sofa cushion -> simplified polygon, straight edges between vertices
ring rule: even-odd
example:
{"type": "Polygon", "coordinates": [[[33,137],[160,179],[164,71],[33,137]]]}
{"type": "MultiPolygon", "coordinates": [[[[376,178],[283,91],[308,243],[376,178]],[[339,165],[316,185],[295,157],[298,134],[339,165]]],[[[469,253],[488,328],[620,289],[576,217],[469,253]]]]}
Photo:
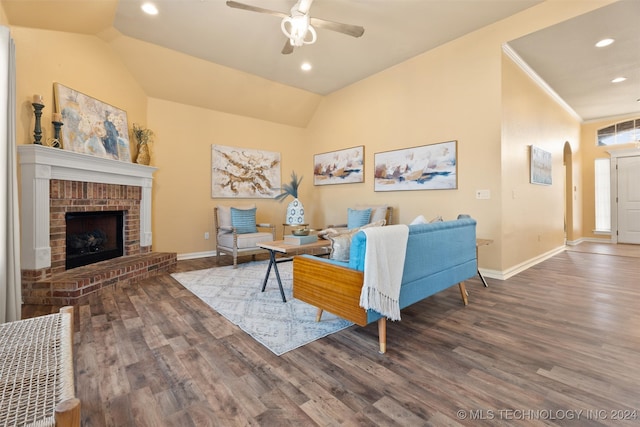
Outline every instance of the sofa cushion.
{"type": "Polygon", "coordinates": [[[380,220],[387,220],[387,215],[388,205],[384,204],[385,205],[356,205],[356,209],[364,209],[371,208],[371,215],[369,221],[370,223],[376,222],[380,220]]]}
{"type": "Polygon", "coordinates": [[[432,219],[429,221],[422,215],[420,215],[414,219],[410,224],[411,225],[420,224],[424,224],[438,222],[442,222],[443,220],[442,216],[437,216],[432,219]]]}
{"type": "Polygon", "coordinates": [[[351,239],[357,230],[354,232],[346,232],[340,233],[333,235],[328,236],[331,242],[331,246],[330,259],[345,262],[349,261],[349,256],[351,239]]]}
{"type": "Polygon", "coordinates": [[[235,228],[237,233],[240,234],[256,233],[258,231],[256,225],[256,208],[250,209],[240,209],[232,207],[230,208],[231,218],[231,225],[235,228]]]}
{"type": "Polygon", "coordinates": [[[347,228],[352,229],[357,228],[370,223],[371,213],[371,208],[363,209],[359,210],[348,208],[347,228]]]}
{"type": "Polygon", "coordinates": [[[345,231],[327,234],[327,238],[331,241],[331,250],[329,258],[338,261],[345,262],[349,262],[351,242],[354,235],[359,231],[366,228],[384,226],[386,221],[384,219],[374,223],[370,223],[358,228],[352,229],[345,231]]]}

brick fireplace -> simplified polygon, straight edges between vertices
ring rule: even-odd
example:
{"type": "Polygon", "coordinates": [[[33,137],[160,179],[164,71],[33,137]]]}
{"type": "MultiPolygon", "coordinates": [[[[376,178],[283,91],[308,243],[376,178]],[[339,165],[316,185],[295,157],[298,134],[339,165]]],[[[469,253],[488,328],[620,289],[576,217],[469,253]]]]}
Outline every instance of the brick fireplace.
{"type": "Polygon", "coordinates": [[[23,302],[27,304],[72,305],[83,302],[91,293],[108,286],[123,282],[130,283],[170,269],[176,264],[176,253],[152,253],[151,205],[152,175],[157,168],[102,158],[33,144],[19,146],[22,184],[21,225],[21,257],[23,302]],[[117,258],[67,270],[65,265],[66,257],[66,235],[65,214],[72,212],[94,212],[99,211],[124,211],[123,237],[124,255],[117,258]]]}

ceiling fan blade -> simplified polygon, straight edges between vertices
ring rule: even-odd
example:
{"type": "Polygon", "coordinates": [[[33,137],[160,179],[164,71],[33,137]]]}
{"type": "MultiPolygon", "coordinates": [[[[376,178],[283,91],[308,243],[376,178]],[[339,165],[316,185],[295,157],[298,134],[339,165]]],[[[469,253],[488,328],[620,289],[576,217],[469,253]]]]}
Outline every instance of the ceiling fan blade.
{"type": "Polygon", "coordinates": [[[288,39],[286,39],[285,44],[281,52],[283,54],[289,54],[293,53],[294,47],[290,42],[290,40],[288,39]]]}
{"type": "Polygon", "coordinates": [[[330,21],[318,18],[310,17],[310,24],[318,28],[326,29],[338,32],[349,35],[354,37],[358,37],[362,36],[364,32],[364,28],[361,26],[347,24],[330,21]]]}
{"type": "Polygon", "coordinates": [[[226,1],[226,5],[232,8],[240,9],[250,11],[262,13],[280,17],[281,18],[285,18],[289,16],[288,14],[268,9],[266,9],[254,6],[241,3],[234,1],[226,1]]]}

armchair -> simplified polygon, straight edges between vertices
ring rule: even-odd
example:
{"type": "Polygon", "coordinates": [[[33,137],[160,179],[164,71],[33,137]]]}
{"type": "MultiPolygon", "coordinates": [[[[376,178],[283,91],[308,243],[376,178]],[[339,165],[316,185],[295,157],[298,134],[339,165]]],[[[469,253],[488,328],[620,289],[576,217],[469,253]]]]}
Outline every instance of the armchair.
{"type": "Polygon", "coordinates": [[[216,262],[219,263],[221,253],[223,253],[233,256],[233,268],[237,268],[237,259],[239,255],[252,255],[252,259],[255,260],[255,255],[265,250],[257,247],[257,243],[275,240],[275,225],[264,223],[256,223],[256,209],[255,205],[231,207],[227,206],[220,206],[214,207],[214,218],[216,238],[216,262]]]}

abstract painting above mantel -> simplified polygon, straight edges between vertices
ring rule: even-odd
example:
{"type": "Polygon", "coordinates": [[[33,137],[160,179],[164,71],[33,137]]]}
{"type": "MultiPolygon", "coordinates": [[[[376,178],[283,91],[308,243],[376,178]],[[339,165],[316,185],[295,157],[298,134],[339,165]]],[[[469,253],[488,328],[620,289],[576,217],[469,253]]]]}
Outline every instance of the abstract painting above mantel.
{"type": "Polygon", "coordinates": [[[383,191],[421,190],[444,189],[457,189],[457,140],[379,153],[375,153],[374,158],[375,169],[374,174],[374,191],[383,191]]]}
{"type": "Polygon", "coordinates": [[[320,185],[355,183],[359,183],[364,182],[364,145],[320,154],[314,155],[314,185],[320,185]]]}
{"type": "Polygon", "coordinates": [[[212,198],[273,198],[280,193],[281,181],[281,164],[280,153],[253,149],[216,145],[212,145],[212,198]]]}
{"type": "Polygon", "coordinates": [[[131,162],[127,116],[126,112],[61,84],[56,82],[54,86],[54,94],[56,111],[62,115],[61,141],[63,149],[110,159],[131,162]]]}

